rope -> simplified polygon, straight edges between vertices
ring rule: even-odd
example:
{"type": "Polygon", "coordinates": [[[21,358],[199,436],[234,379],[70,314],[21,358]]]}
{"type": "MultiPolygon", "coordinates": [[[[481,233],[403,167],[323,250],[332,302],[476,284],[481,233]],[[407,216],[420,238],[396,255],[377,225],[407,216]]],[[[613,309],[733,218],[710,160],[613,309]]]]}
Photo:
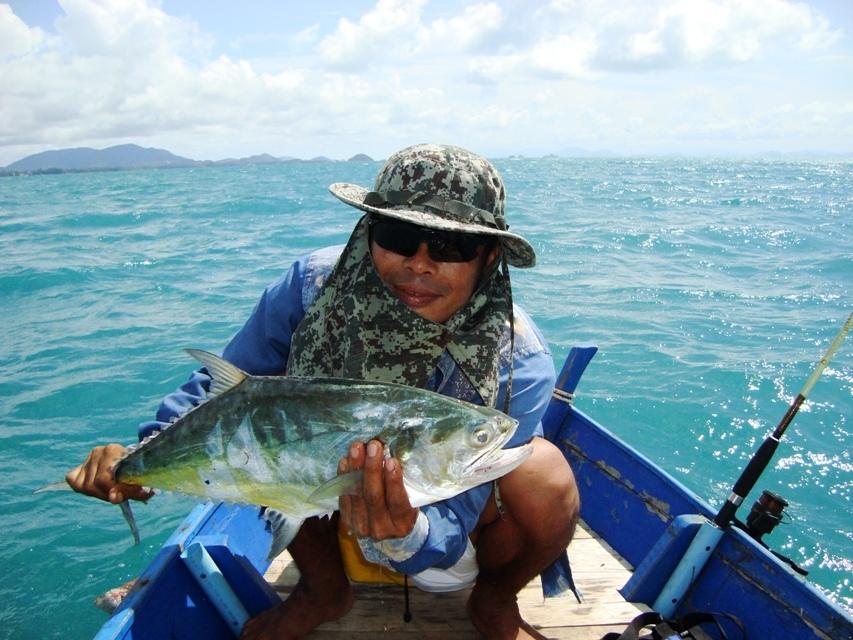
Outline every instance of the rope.
{"type": "Polygon", "coordinates": [[[561,389],[555,388],[552,393],[553,397],[558,400],[570,405],[573,403],[574,395],[572,392],[568,392],[561,389]]]}
{"type": "Polygon", "coordinates": [[[412,614],[410,608],[409,596],[409,592],[408,575],[404,575],[404,609],[403,620],[407,623],[411,622],[412,618],[412,614]]]}

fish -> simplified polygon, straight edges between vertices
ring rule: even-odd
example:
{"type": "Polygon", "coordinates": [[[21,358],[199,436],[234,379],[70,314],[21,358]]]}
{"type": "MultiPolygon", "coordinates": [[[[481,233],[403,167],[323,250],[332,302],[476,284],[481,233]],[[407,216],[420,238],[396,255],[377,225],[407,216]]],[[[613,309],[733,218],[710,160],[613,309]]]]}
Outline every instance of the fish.
{"type": "Polygon", "coordinates": [[[530,444],[504,449],[516,430],[519,422],[500,411],[406,385],[339,378],[312,378],[250,375],[215,354],[195,349],[185,350],[204,365],[213,379],[207,398],[166,427],[132,446],[114,468],[115,481],[220,501],[264,506],[286,518],[287,537],[291,539],[306,517],[329,515],[337,509],[339,496],[360,492],[361,470],[338,475],[338,464],[353,442],[383,441],[386,453],[401,461],[403,482],[413,508],[445,500],[481,484],[495,480],[519,466],[533,452],[530,444]]]}

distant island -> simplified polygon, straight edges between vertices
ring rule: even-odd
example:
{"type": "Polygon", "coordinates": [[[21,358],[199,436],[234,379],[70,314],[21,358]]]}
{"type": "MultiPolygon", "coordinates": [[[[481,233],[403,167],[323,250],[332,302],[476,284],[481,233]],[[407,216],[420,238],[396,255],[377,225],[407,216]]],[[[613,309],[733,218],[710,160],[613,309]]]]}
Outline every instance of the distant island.
{"type": "MultiPolygon", "coordinates": [[[[47,151],[27,156],[0,169],[0,175],[5,176],[134,169],[223,166],[228,165],[250,165],[319,162],[339,162],[323,156],[320,156],[307,160],[286,156],[278,157],[268,154],[262,154],[241,158],[230,158],[213,161],[207,160],[201,161],[179,156],[163,149],[146,148],[133,144],[124,144],[101,149],[86,148],[82,147],[47,151]]],[[[358,153],[345,162],[375,162],[366,154],[358,153]]]]}
{"type": "MultiPolygon", "coordinates": [[[[115,171],[133,169],[154,169],[184,167],[209,167],[235,165],[266,165],[296,163],[324,163],[347,162],[372,163],[377,161],[365,154],[359,153],[346,160],[335,160],[321,155],[307,160],[288,156],[274,156],[267,153],[238,158],[229,158],[218,160],[196,160],[176,155],[164,149],[145,148],[135,144],[123,144],[102,149],[84,148],[73,148],[54,150],[34,154],[0,168],[0,177],[96,171],[115,171]]],[[[564,147],[558,153],[535,157],[547,160],[557,158],[615,160],[631,158],[655,158],[671,160],[698,158],[783,161],[810,160],[839,160],[849,162],[853,157],[851,153],[846,154],[815,151],[809,152],[780,152],[772,151],[751,154],[703,155],[663,154],[644,156],[625,156],[609,150],[591,150],[573,147],[564,147]]],[[[508,155],[507,159],[528,159],[522,155],[508,155]]]]}

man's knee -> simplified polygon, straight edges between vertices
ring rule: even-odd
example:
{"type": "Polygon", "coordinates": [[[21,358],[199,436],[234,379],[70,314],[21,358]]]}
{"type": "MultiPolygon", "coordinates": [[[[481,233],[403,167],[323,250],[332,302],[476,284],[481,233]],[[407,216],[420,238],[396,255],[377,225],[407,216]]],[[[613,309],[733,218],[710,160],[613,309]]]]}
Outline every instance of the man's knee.
{"type": "Polygon", "coordinates": [[[541,535],[550,539],[555,536],[569,540],[573,534],[579,511],[579,495],[572,471],[564,456],[556,446],[541,438],[533,438],[534,452],[522,465],[499,481],[499,488],[501,499],[511,516],[522,529],[529,529],[533,535],[541,535]]]}

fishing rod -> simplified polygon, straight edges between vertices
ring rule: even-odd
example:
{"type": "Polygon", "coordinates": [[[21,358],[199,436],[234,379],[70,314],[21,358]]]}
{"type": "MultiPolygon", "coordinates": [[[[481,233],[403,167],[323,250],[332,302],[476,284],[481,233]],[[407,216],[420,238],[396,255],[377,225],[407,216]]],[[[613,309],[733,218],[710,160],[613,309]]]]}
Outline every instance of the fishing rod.
{"type": "Polygon", "coordinates": [[[696,579],[733,519],[737,509],[754,486],[775,452],[784,433],[833,356],[839,348],[853,325],[852,312],[772,434],[768,436],[753,456],[732,489],[730,496],[712,521],[706,518],[698,527],[693,538],[655,599],[652,608],[667,618],[673,615],[690,587],[696,579]]]}
{"type": "Polygon", "coordinates": [[[766,438],[747,465],[734,485],[728,498],[714,518],[714,523],[721,528],[727,527],[734,518],[737,509],[755,485],[776,451],[783,435],[832,358],[841,345],[853,325],[853,313],[851,313],[813,372],[804,385],[771,435],[766,438]]]}

